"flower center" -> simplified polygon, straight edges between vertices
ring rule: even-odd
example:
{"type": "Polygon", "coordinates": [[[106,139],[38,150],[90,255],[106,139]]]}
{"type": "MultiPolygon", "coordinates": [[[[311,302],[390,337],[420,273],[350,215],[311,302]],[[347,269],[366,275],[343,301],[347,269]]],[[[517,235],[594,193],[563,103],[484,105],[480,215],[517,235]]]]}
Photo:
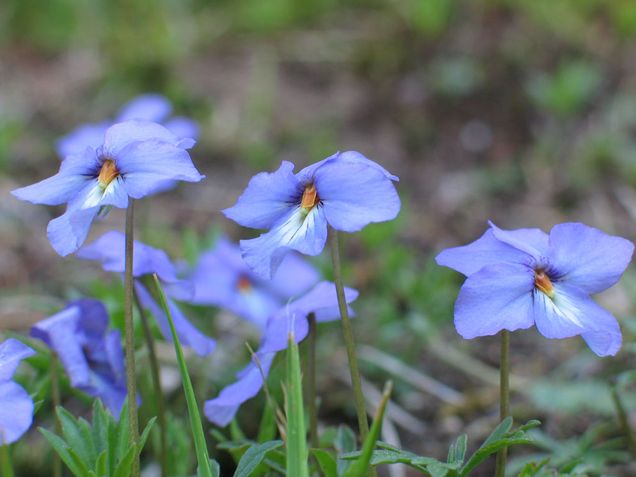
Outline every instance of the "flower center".
{"type": "Polygon", "coordinates": [[[554,288],[552,283],[550,279],[546,273],[542,270],[535,270],[535,288],[537,289],[546,295],[551,298],[554,296],[554,288]]]}
{"type": "Polygon", "coordinates": [[[106,159],[103,163],[100,170],[98,177],[98,181],[101,187],[105,188],[116,178],[120,175],[120,174],[115,164],[114,160],[110,159],[106,159]]]}
{"type": "Polygon", "coordinates": [[[306,186],[302,196],[301,203],[301,207],[308,210],[308,211],[312,209],[319,201],[315,184],[311,183],[306,186]]]}
{"type": "Polygon", "coordinates": [[[238,279],[237,286],[237,287],[240,293],[241,292],[245,293],[251,291],[252,285],[250,279],[244,276],[242,276],[238,279]]]}

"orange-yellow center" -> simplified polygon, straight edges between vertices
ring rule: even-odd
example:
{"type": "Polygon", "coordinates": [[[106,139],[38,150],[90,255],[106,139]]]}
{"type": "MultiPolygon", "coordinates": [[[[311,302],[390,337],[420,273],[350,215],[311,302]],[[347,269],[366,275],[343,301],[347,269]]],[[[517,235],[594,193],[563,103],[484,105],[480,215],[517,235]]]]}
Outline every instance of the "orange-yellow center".
{"type": "Polygon", "coordinates": [[[319,201],[315,185],[313,183],[306,186],[302,196],[301,203],[301,207],[308,210],[312,209],[319,201]]]}
{"type": "Polygon", "coordinates": [[[108,186],[115,178],[119,176],[119,172],[115,164],[114,160],[110,159],[106,159],[103,163],[100,171],[98,176],[98,180],[100,184],[104,187],[108,186]]]}
{"type": "Polygon", "coordinates": [[[542,270],[535,270],[535,288],[536,288],[551,298],[554,294],[554,288],[552,283],[550,279],[546,273],[542,270]]]}
{"type": "Polygon", "coordinates": [[[237,283],[237,287],[240,292],[247,292],[251,290],[252,285],[250,280],[246,277],[242,276],[243,277],[240,277],[237,283]]]}

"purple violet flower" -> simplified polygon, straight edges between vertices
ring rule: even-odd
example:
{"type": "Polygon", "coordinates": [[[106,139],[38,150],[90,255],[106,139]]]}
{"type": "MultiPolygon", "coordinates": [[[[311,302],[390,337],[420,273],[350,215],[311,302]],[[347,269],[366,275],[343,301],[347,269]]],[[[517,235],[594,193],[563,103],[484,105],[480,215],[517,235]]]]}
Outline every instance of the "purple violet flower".
{"type": "Polygon", "coordinates": [[[109,318],[106,308],[98,299],[81,299],[69,303],[63,310],[34,325],[31,329],[31,336],[41,339],[56,353],[64,367],[72,386],[102,400],[106,406],[114,416],[119,416],[122,407],[127,396],[125,363],[120,334],[117,330],[108,331],[109,318]]]}
{"type": "Polygon", "coordinates": [[[20,363],[24,359],[35,354],[34,350],[15,339],[10,338],[0,344],[0,446],[10,444],[17,441],[30,427],[33,420],[34,404],[29,394],[18,384],[14,382],[12,378],[20,363]]]}
{"type": "MultiPolygon", "coordinates": [[[[190,323],[171,298],[185,300],[192,298],[193,288],[190,282],[179,279],[174,266],[165,252],[135,240],[133,259],[133,275],[135,279],[135,288],[143,306],[151,311],[165,339],[172,342],[171,334],[167,317],[153,295],[146,286],[144,280],[156,273],[167,295],[167,300],[180,341],[185,346],[191,347],[198,355],[205,356],[212,352],[215,347],[215,340],[206,336],[190,323]]],[[[125,273],[125,235],[117,231],[109,231],[96,240],[78,251],[77,257],[81,259],[94,260],[101,262],[103,269],[109,272],[125,273]]]]}
{"type": "Polygon", "coordinates": [[[203,177],[194,166],[186,149],[194,146],[194,139],[180,139],[161,125],[151,122],[134,120],[113,125],[106,130],[103,145],[95,149],[88,147],[80,154],[67,157],[62,163],[58,173],[35,184],[11,191],[16,198],[37,204],[56,205],[67,203],[66,213],[48,223],[47,234],[53,248],[62,256],[75,252],[84,242],[93,220],[100,212],[105,213],[110,207],[127,208],[129,197],[139,199],[165,189],[166,183],[177,180],[199,182],[203,177]]]}
{"type": "Polygon", "coordinates": [[[96,149],[104,142],[104,138],[107,128],[115,123],[133,120],[140,120],[149,121],[161,124],[179,138],[189,138],[198,139],[199,129],[195,122],[185,117],[170,117],[172,110],[172,106],[169,100],[162,95],[151,93],[138,96],[127,103],[121,108],[114,121],[106,121],[86,124],[78,127],[68,134],[58,140],[56,149],[60,158],[64,160],[67,156],[80,154],[88,147],[96,149]]]}
{"type": "MultiPolygon", "coordinates": [[[[205,414],[209,421],[219,426],[225,426],[231,422],[241,405],[256,395],[263,386],[276,353],[287,348],[288,333],[293,332],[295,341],[300,342],[307,336],[309,327],[307,317],[311,313],[315,314],[317,323],[340,319],[335,284],[328,282],[320,282],[310,291],[300,298],[281,308],[269,318],[262,337],[260,347],[252,358],[252,362],[240,371],[237,375],[237,381],[224,388],[216,398],[206,401],[204,408],[205,414]]],[[[358,291],[345,287],[345,296],[347,304],[355,301],[358,295],[358,291]]]]}
{"type": "Polygon", "coordinates": [[[490,227],[482,237],[468,245],[445,250],[436,257],[437,264],[451,268],[467,276],[455,304],[455,326],[460,335],[468,339],[480,336],[493,335],[504,329],[510,330],[525,329],[535,324],[542,335],[548,338],[565,338],[581,335],[591,349],[599,356],[615,355],[621,346],[622,336],[617,320],[607,311],[595,303],[590,296],[613,286],[619,279],[631,260],[634,245],[626,239],[608,235],[599,230],[580,223],[566,223],[555,225],[549,235],[538,229],[522,229],[507,231],[498,228],[491,222],[490,227]]]}
{"type": "Polygon", "coordinates": [[[398,178],[358,152],[349,151],[335,154],[294,174],[292,162],[283,161],[279,169],[272,173],[259,173],[251,179],[247,187],[234,206],[223,211],[226,216],[243,226],[270,230],[257,238],[240,242],[244,260],[259,276],[269,279],[278,267],[283,257],[290,249],[309,255],[317,255],[323,250],[327,237],[328,225],[339,231],[352,232],[360,230],[369,223],[387,221],[396,217],[400,208],[400,200],[393,184],[398,178]]]}
{"type": "Polygon", "coordinates": [[[188,278],[194,286],[194,296],[187,301],[194,304],[218,306],[226,309],[264,329],[268,318],[291,298],[300,295],[318,282],[319,274],[314,267],[295,254],[290,254],[286,256],[272,280],[268,281],[262,280],[252,272],[242,259],[239,246],[224,238],[220,238],[212,249],[201,255],[195,268],[188,278]]]}

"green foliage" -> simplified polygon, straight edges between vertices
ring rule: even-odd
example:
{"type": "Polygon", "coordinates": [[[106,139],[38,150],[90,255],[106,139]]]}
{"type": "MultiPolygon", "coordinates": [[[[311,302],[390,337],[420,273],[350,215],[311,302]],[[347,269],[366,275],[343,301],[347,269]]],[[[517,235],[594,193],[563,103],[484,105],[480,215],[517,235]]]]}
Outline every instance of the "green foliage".
{"type": "Polygon", "coordinates": [[[270,452],[282,446],[283,442],[279,440],[274,441],[270,441],[258,444],[255,444],[248,448],[239,461],[233,477],[249,477],[253,476],[261,463],[270,452]]]}
{"type": "Polygon", "coordinates": [[[96,399],[93,406],[93,419],[91,423],[82,418],[76,418],[65,409],[61,407],[57,408],[56,412],[62,428],[62,435],[59,436],[43,428],[39,429],[75,477],[126,477],[130,475],[132,463],[135,457],[139,455],[144,446],[156,418],[150,420],[143,431],[137,446],[131,444],[129,435],[127,403],[122,410],[119,422],[104,408],[100,400],[96,399]]]}
{"type": "Polygon", "coordinates": [[[287,380],[285,401],[287,458],[286,468],[288,476],[308,477],[308,456],[306,438],[306,430],[303,403],[301,368],[298,347],[292,333],[288,338],[287,361],[287,380]]]}
{"type": "MultiPolygon", "coordinates": [[[[379,441],[371,459],[371,465],[393,464],[402,463],[433,477],[466,477],[486,459],[500,450],[514,445],[527,444],[536,444],[527,431],[541,424],[537,421],[530,421],[526,424],[516,429],[512,429],[512,418],[508,417],[501,422],[469,459],[465,460],[467,445],[467,437],[463,434],[450,446],[447,461],[443,462],[430,457],[419,456],[411,452],[405,451],[379,441]]],[[[344,459],[358,458],[361,452],[354,452],[340,457],[344,459]]]]}

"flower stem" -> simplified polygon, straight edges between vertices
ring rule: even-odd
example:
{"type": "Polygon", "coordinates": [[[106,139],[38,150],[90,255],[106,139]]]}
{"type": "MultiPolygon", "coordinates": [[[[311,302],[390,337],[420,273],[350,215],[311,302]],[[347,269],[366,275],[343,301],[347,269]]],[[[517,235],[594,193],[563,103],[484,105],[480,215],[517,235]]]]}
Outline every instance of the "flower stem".
{"type": "Polygon", "coordinates": [[[310,444],[313,448],[317,448],[319,444],[318,439],[318,431],[317,426],[318,420],[317,416],[316,395],[316,353],[317,331],[315,313],[310,313],[308,316],[309,331],[307,341],[307,350],[306,373],[307,377],[306,388],[306,397],[308,412],[310,420],[310,444]]]}
{"type": "MultiPolygon", "coordinates": [[[[58,359],[56,353],[52,351],[50,367],[51,385],[51,394],[55,424],[55,429],[58,436],[62,436],[62,427],[57,413],[57,409],[61,404],[61,400],[58,371],[58,359]]],[[[53,452],[53,477],[62,477],[62,463],[58,452],[53,452]]]]}
{"type": "Polygon", "coordinates": [[[5,477],[14,477],[14,473],[10,454],[9,445],[5,444],[6,445],[0,445],[0,465],[1,475],[5,477]]]}
{"type": "Polygon", "coordinates": [[[333,266],[334,283],[336,287],[338,302],[343,330],[343,335],[348,358],[358,422],[361,439],[363,443],[369,431],[364,398],[361,385],[361,380],[358,365],[352,327],[349,317],[342,278],[337,231],[330,227],[329,232],[329,237],[333,266]]]}
{"type": "MultiPolygon", "coordinates": [[[[129,421],[130,444],[137,446],[139,439],[136,382],[134,339],[133,306],[133,293],[134,289],[133,272],[133,239],[134,203],[133,198],[129,198],[129,202],[126,213],[125,238],[124,306],[125,324],[125,353],[126,363],[127,393],[129,421]]],[[[139,454],[135,453],[131,469],[131,477],[139,477],[140,470],[139,459],[139,454]]]]}
{"type": "MultiPolygon", "coordinates": [[[[509,344],[510,340],[509,331],[504,329],[500,332],[501,339],[500,362],[500,419],[501,421],[510,415],[509,392],[509,344]]],[[[496,464],[496,477],[504,477],[505,473],[507,457],[507,448],[503,448],[497,453],[496,464]]]]}
{"type": "Polygon", "coordinates": [[[168,457],[167,434],[165,407],[165,403],[161,385],[160,370],[158,361],[155,350],[154,340],[147,316],[135,288],[133,288],[134,299],[141,318],[142,327],[147,348],[151,374],[154,390],[154,401],[156,405],[156,410],[158,422],[160,429],[160,441],[159,458],[161,469],[161,477],[167,477],[168,473],[168,457]]]}

